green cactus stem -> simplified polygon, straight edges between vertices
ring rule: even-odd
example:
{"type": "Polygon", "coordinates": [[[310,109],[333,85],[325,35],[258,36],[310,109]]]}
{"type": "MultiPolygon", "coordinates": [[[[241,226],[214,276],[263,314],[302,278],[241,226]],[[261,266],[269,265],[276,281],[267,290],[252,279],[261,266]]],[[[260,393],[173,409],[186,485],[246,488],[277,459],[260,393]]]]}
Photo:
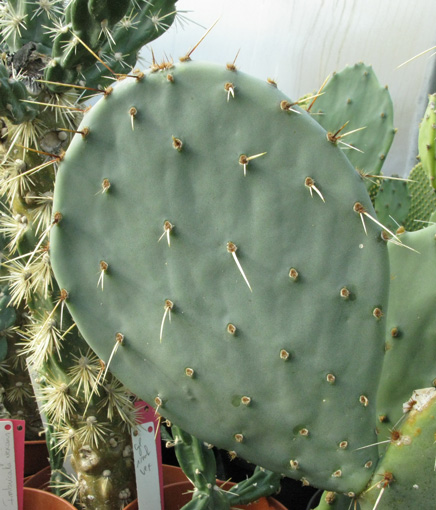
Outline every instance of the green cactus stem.
{"type": "Polygon", "coordinates": [[[435,101],[436,95],[434,94],[428,96],[429,101],[423,118],[420,125],[419,132],[418,143],[419,157],[423,168],[428,178],[433,189],[436,189],[436,184],[435,180],[436,174],[436,118],[435,101]]]}
{"type": "Polygon", "coordinates": [[[216,479],[216,466],[215,455],[211,446],[188,434],[175,425],[171,424],[170,440],[166,442],[174,449],[178,462],[183,471],[194,486],[194,490],[192,500],[184,506],[184,510],[191,510],[205,508],[228,510],[238,505],[248,504],[262,497],[271,495],[279,491],[280,487],[281,475],[261,468],[256,467],[252,476],[234,486],[229,490],[222,489],[216,479]]]}

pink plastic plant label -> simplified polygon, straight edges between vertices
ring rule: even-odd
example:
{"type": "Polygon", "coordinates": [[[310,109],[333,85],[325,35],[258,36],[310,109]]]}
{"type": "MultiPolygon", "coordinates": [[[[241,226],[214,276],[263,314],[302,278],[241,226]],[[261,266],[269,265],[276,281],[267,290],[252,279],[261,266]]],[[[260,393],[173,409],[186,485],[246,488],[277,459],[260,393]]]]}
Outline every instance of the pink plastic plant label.
{"type": "Polygon", "coordinates": [[[138,510],[163,510],[163,481],[162,468],[161,441],[159,427],[159,418],[154,409],[143,401],[136,404],[139,411],[140,420],[136,430],[132,431],[132,439],[135,467],[138,496],[138,510]]]}

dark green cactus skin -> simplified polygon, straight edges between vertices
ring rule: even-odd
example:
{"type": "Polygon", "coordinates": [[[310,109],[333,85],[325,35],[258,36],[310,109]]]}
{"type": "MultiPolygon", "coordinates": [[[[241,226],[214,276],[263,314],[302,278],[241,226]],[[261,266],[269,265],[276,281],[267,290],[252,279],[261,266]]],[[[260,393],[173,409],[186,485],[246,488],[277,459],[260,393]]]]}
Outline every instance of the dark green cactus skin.
{"type": "Polygon", "coordinates": [[[0,339],[0,362],[2,362],[5,358],[7,354],[7,342],[5,338],[1,338],[3,339],[0,339]]]}
{"type": "Polygon", "coordinates": [[[25,431],[25,440],[39,440],[43,428],[26,365],[25,358],[18,355],[20,343],[22,339],[14,327],[18,329],[24,324],[23,314],[10,306],[10,297],[7,285],[3,284],[0,288],[0,418],[16,419],[25,420],[26,424],[25,431]]]}
{"type": "MultiPolygon", "coordinates": [[[[45,79],[53,82],[74,83],[78,81],[88,87],[107,86],[113,84],[113,77],[105,78],[110,71],[103,64],[99,64],[84,44],[96,54],[106,55],[108,60],[107,64],[113,73],[125,74],[128,69],[135,65],[138,51],[146,44],[151,42],[167,30],[174,20],[176,12],[174,0],[156,0],[152,2],[125,0],[106,0],[97,2],[93,0],[73,0],[68,5],[65,16],[65,29],[54,40],[50,63],[45,72],[45,79]],[[83,43],[77,42],[76,35],[83,43]],[[131,20],[125,23],[124,19],[131,20]]],[[[57,92],[62,91],[62,87],[50,83],[49,88],[57,92]]]]}
{"type": "Polygon", "coordinates": [[[313,113],[319,113],[313,117],[328,131],[334,133],[349,121],[343,132],[365,127],[364,129],[344,138],[343,141],[354,146],[363,153],[342,146],[347,156],[356,169],[365,174],[378,175],[382,167],[394,138],[395,132],[393,121],[393,104],[387,87],[381,86],[371,66],[359,63],[333,74],[333,75],[323,90],[323,95],[318,98],[315,103],[313,113]]]}
{"type": "MultiPolygon", "coordinates": [[[[401,234],[403,243],[420,253],[417,253],[389,243],[390,270],[391,278],[388,312],[386,318],[386,351],[377,399],[379,441],[389,439],[391,430],[402,416],[402,404],[408,400],[414,389],[433,386],[436,382],[436,369],[434,361],[436,354],[436,345],[435,341],[436,319],[434,312],[436,301],[432,276],[435,272],[436,264],[436,225],[431,225],[419,231],[401,234]]],[[[381,445],[382,450],[386,447],[381,445]]]]}
{"type": "Polygon", "coordinates": [[[9,306],[10,297],[8,291],[7,286],[0,286],[0,331],[4,331],[14,325],[17,316],[14,308],[9,306]]]}
{"type": "Polygon", "coordinates": [[[0,63],[0,117],[5,117],[15,124],[33,120],[36,116],[38,112],[38,109],[27,103],[20,101],[28,98],[28,92],[24,84],[16,80],[10,79],[8,71],[4,65],[0,63]]]}
{"type": "MultiPolygon", "coordinates": [[[[51,17],[45,9],[40,9],[40,2],[33,1],[13,0],[9,0],[1,3],[5,13],[2,17],[6,20],[10,17],[14,19],[14,25],[17,29],[3,30],[4,37],[4,41],[11,52],[17,52],[24,46],[29,43],[33,43],[37,44],[37,50],[42,53],[47,53],[52,44],[49,33],[47,33],[47,26],[52,26],[53,22],[53,17],[51,17]]],[[[57,10],[58,18],[63,9],[59,10],[59,4],[57,10]]]]}
{"type": "MultiPolygon", "coordinates": [[[[176,16],[175,0],[155,0],[151,2],[144,0],[71,0],[65,9],[61,1],[43,9],[38,1],[11,0],[5,3],[0,16],[4,38],[8,52],[18,52],[26,45],[31,45],[44,61],[44,80],[54,83],[47,83],[46,87],[53,92],[60,93],[66,92],[64,84],[79,84],[92,88],[110,86],[117,74],[126,74],[135,65],[138,52],[143,46],[157,38],[170,27],[176,16]],[[106,61],[106,66],[96,61],[96,54],[101,60],[106,61]]],[[[18,101],[24,92],[17,84],[10,92],[11,86],[7,88],[9,104],[12,99],[18,101]]],[[[29,110],[28,115],[32,114],[32,108],[21,106],[21,110],[29,110]]],[[[0,90],[0,106],[4,102],[0,90]]]]}
{"type": "Polygon", "coordinates": [[[6,358],[8,349],[8,344],[6,335],[5,331],[9,328],[14,325],[16,318],[16,314],[14,308],[8,306],[10,299],[9,295],[7,291],[7,286],[0,287],[0,363],[6,358]]]}
{"type": "Polygon", "coordinates": [[[436,94],[429,95],[429,102],[420,126],[419,131],[418,144],[419,156],[424,170],[431,184],[432,188],[436,189],[436,184],[435,180],[436,176],[436,115],[435,104],[436,94]]]}
{"type": "Polygon", "coordinates": [[[379,221],[386,227],[395,232],[401,226],[403,226],[408,216],[411,202],[411,198],[409,194],[408,183],[405,181],[400,181],[387,178],[383,179],[375,199],[374,206],[379,221]]]}
{"type": "Polygon", "coordinates": [[[371,199],[372,204],[374,205],[378,192],[380,188],[380,180],[375,180],[369,185],[367,185],[368,191],[368,193],[371,199]]]}
{"type": "Polygon", "coordinates": [[[190,510],[207,508],[211,510],[229,510],[237,505],[249,504],[263,496],[269,496],[279,491],[281,475],[256,467],[252,476],[234,486],[229,491],[217,488],[216,479],[216,463],[213,449],[173,424],[171,428],[171,443],[174,447],[178,462],[183,471],[194,486],[193,499],[182,509],[190,510]]]}
{"type": "Polygon", "coordinates": [[[404,225],[407,231],[415,231],[426,227],[433,212],[436,211],[436,194],[428,179],[426,174],[422,167],[422,163],[418,163],[412,170],[409,176],[410,181],[407,183],[411,200],[408,217],[404,220],[404,225]]]}
{"type": "Polygon", "coordinates": [[[384,318],[388,273],[386,247],[379,228],[365,216],[368,236],[354,207],[358,201],[374,216],[365,186],[340,150],[326,139],[326,132],[307,115],[281,110],[285,96],[274,87],[225,68],[187,62],[137,79],[127,79],[86,114],[81,127],[89,127],[89,137],[75,137],[59,169],[53,210],[62,213],[62,220],[51,232],[51,259],[58,283],[69,292],[68,306],[83,335],[105,361],[115,347],[115,335],[120,331],[125,337],[111,363],[111,371],[138,395],[159,406],[159,412],[194,435],[271,470],[340,491],[361,491],[371,475],[368,462],[376,460],[376,452],[354,450],[374,441],[375,394],[383,351],[384,318]],[[239,247],[237,257],[252,287],[251,293],[226,244],[231,241],[239,247]],[[167,299],[174,302],[171,324],[166,315],[161,342],[159,335],[167,299]],[[104,289],[96,288],[101,261],[107,261],[104,289]],[[313,178],[326,203],[306,186],[307,177],[313,178]],[[169,246],[164,230],[164,221],[174,223],[169,246]],[[239,157],[263,154],[248,162],[245,175],[239,157]],[[230,82],[234,86],[235,98],[228,92],[230,82]]]}

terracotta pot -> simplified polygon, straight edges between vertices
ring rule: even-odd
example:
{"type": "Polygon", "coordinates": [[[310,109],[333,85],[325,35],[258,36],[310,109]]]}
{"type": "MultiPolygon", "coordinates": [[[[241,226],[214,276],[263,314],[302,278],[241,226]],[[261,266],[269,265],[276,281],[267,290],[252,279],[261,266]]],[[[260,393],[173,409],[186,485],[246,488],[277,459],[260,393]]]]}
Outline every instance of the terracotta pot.
{"type": "Polygon", "coordinates": [[[25,444],[24,477],[31,475],[36,473],[45,467],[49,465],[49,456],[45,439],[35,441],[26,441],[25,444]]]}
{"type": "Polygon", "coordinates": [[[23,510],[77,510],[74,506],[67,501],[49,492],[38,490],[40,489],[28,488],[24,488],[23,510]]]}
{"type": "MultiPolygon", "coordinates": [[[[192,499],[192,484],[188,481],[170,484],[165,486],[164,491],[165,510],[179,510],[192,499]]],[[[256,510],[287,510],[285,506],[284,506],[273,498],[266,498],[262,497],[257,501],[248,505],[237,505],[237,509],[256,510]]],[[[124,510],[138,510],[138,501],[134,500],[133,502],[126,506],[124,510]]],[[[229,488],[236,484],[228,482],[224,487],[229,488]]]]}
{"type": "Polygon", "coordinates": [[[50,481],[51,473],[51,469],[50,464],[44,468],[36,473],[26,478],[24,482],[24,487],[34,488],[44,490],[49,490],[48,488],[50,481]]]}
{"type": "MultiPolygon", "coordinates": [[[[178,510],[191,500],[192,494],[192,485],[187,479],[180,467],[163,464],[163,471],[164,494],[165,506],[165,510],[178,510]]],[[[42,489],[49,492],[50,470],[50,466],[48,466],[27,479],[24,484],[26,488],[42,489]]],[[[273,498],[261,498],[258,502],[247,505],[238,505],[237,509],[258,510],[285,510],[287,508],[273,498]]],[[[124,510],[138,510],[138,502],[135,500],[126,506],[124,510]]],[[[218,482],[223,489],[228,490],[236,483],[228,482],[224,483],[218,482]]],[[[25,504],[23,510],[40,510],[39,507],[31,508],[26,508],[25,504]]],[[[72,508],[68,505],[65,509],[72,508]]],[[[45,507],[41,507],[41,510],[45,510],[45,507]]],[[[65,507],[59,507],[63,510],[65,507]]],[[[51,506],[46,509],[50,510],[51,506]]]]}
{"type": "MultiPolygon", "coordinates": [[[[25,487],[35,488],[45,490],[49,490],[48,486],[50,481],[51,470],[49,465],[44,468],[36,473],[32,475],[27,477],[24,482],[25,487]]],[[[163,464],[163,482],[164,486],[178,482],[187,481],[186,476],[180,468],[176,466],[168,465],[163,464]]]]}
{"type": "Polygon", "coordinates": [[[187,477],[183,472],[180,467],[171,465],[164,464],[162,465],[163,471],[163,484],[164,486],[175,483],[182,482],[187,482],[187,477]]]}

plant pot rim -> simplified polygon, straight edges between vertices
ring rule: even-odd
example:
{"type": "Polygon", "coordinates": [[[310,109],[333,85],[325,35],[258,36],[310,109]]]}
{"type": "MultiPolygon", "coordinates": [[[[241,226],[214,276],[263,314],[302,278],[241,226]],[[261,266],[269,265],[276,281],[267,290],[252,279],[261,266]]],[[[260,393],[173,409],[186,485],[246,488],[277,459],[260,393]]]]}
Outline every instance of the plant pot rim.
{"type": "Polygon", "coordinates": [[[49,492],[34,488],[24,487],[24,501],[23,510],[78,510],[73,505],[66,500],[55,495],[49,492]]]}
{"type": "MultiPolygon", "coordinates": [[[[180,492],[180,496],[187,490],[192,490],[192,484],[189,480],[185,480],[187,481],[178,482],[165,485],[164,490],[164,494],[170,491],[180,492]]],[[[287,508],[281,503],[272,497],[265,498],[258,498],[261,499],[266,499],[268,502],[270,510],[287,510],[287,508]]],[[[254,502],[247,505],[237,505],[238,509],[256,510],[257,507],[256,502],[254,502]]],[[[136,499],[130,503],[126,506],[124,510],[138,510],[138,500],[136,499]]],[[[223,485],[232,486],[236,485],[235,482],[227,482],[223,485]]],[[[265,506],[261,506],[263,510],[265,509],[265,506]]],[[[218,484],[221,481],[217,480],[218,484]]],[[[182,508],[181,506],[177,508],[182,508]]],[[[187,503],[185,502],[183,505],[187,503]]]]}

